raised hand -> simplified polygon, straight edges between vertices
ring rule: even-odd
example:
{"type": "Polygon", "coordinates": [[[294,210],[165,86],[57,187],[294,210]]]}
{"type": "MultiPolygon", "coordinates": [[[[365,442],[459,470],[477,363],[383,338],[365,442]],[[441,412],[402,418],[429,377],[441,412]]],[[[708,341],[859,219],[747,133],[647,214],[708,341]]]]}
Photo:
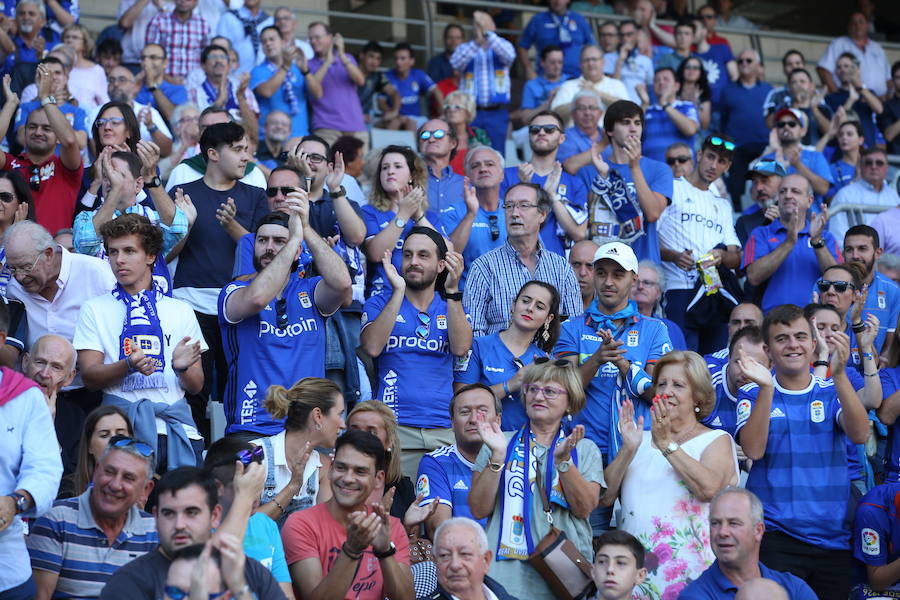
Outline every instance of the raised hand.
{"type": "Polygon", "coordinates": [[[879,331],[880,325],[880,320],[873,313],[867,313],[865,320],[865,329],[863,332],[856,334],[856,339],[859,349],[864,352],[868,351],[874,355],[876,351],[874,343],[879,331]]]}
{"type": "Polygon", "coordinates": [[[488,420],[484,414],[478,413],[476,416],[476,423],[479,435],[483,443],[489,447],[493,455],[505,455],[508,442],[506,437],[502,432],[499,424],[494,420],[488,420]]]}
{"type": "Polygon", "coordinates": [[[757,384],[760,388],[767,387],[773,387],[774,383],[772,375],[769,369],[757,361],[751,356],[739,352],[739,358],[736,359],[737,363],[745,376],[750,382],[757,384]]]}
{"type": "Polygon", "coordinates": [[[831,357],[831,367],[832,375],[844,371],[850,355],[850,338],[845,332],[833,332],[832,338],[834,346],[834,350],[831,357]]]}
{"type": "Polygon", "coordinates": [[[407,220],[411,217],[417,214],[425,197],[425,193],[423,189],[419,187],[413,187],[407,192],[403,193],[398,203],[397,215],[402,218],[407,220]]]}
{"type": "Polygon", "coordinates": [[[533,165],[528,162],[523,162],[518,165],[517,169],[520,182],[525,183],[530,183],[535,171],[533,165]]]}
{"type": "Polygon", "coordinates": [[[377,515],[375,534],[371,543],[374,551],[380,552],[384,552],[389,549],[391,541],[391,528],[390,524],[389,513],[382,504],[376,502],[372,504],[372,514],[377,515]]]}
{"type": "Polygon", "coordinates": [[[855,291],[854,294],[853,306],[850,312],[851,318],[851,323],[854,324],[861,322],[862,318],[862,312],[867,301],[869,290],[868,284],[864,284],[861,289],[855,291]]]}
{"type": "MultiPolygon", "coordinates": [[[[827,344],[827,340],[822,330],[817,327],[817,322],[814,316],[811,320],[812,329],[816,342],[814,353],[815,357],[820,360],[827,360],[829,352],[827,344]]],[[[812,302],[817,303],[816,298],[812,302]]]]}
{"type": "Polygon", "coordinates": [[[563,462],[569,458],[572,450],[576,447],[577,443],[583,439],[585,434],[585,429],[583,425],[577,425],[567,437],[561,442],[557,444],[554,453],[554,462],[557,463],[563,462]]]}
{"type": "Polygon", "coordinates": [[[393,290],[400,291],[405,293],[406,283],[395,267],[392,262],[392,250],[386,250],[382,259],[382,264],[389,284],[393,290]]]}
{"type": "Polygon", "coordinates": [[[666,405],[667,397],[665,394],[661,395],[655,395],[652,401],[651,416],[651,435],[654,445],[661,450],[665,449],[671,442],[671,431],[669,421],[669,410],[666,405]]]}
{"type": "Polygon", "coordinates": [[[429,503],[422,506],[419,505],[424,499],[424,493],[419,493],[409,507],[404,516],[403,520],[404,526],[411,527],[420,525],[433,515],[440,503],[440,497],[433,498],[429,503]]]}
{"type": "Polygon", "coordinates": [[[341,185],[345,172],[345,166],[342,154],[341,152],[336,152],[334,156],[334,162],[328,168],[328,173],[325,182],[329,190],[336,192],[341,185]]]}
{"type": "Polygon", "coordinates": [[[242,495],[247,498],[252,499],[256,499],[260,498],[263,490],[267,474],[266,469],[261,463],[253,462],[245,466],[241,461],[235,461],[235,470],[233,478],[233,485],[235,496],[242,495]]]}
{"type": "Polygon", "coordinates": [[[13,102],[17,105],[20,101],[19,97],[11,88],[11,76],[7,74],[3,76],[2,82],[5,99],[5,102],[13,102]]]}
{"type": "Polygon", "coordinates": [[[249,86],[250,78],[250,74],[247,72],[240,74],[238,87],[235,96],[236,102],[238,98],[239,98],[244,96],[249,86]]]}
{"type": "Polygon", "coordinates": [[[624,354],[627,352],[621,347],[625,344],[620,340],[615,340],[609,330],[604,329],[597,332],[603,341],[601,345],[595,353],[602,364],[608,362],[618,365],[621,360],[624,360],[624,354]]]}
{"type": "Polygon", "coordinates": [[[157,165],[160,159],[160,149],[158,145],[151,141],[139,140],[136,146],[136,153],[141,160],[142,166],[141,174],[145,181],[156,176],[156,171],[157,165]]]}
{"type": "Polygon", "coordinates": [[[610,169],[609,165],[605,161],[602,156],[602,152],[605,146],[602,142],[595,142],[592,143],[591,152],[591,161],[601,177],[607,178],[610,169]]]}
{"type": "Polygon", "coordinates": [[[149,107],[145,107],[139,111],[138,116],[139,121],[148,128],[153,126],[152,114],[149,107]]]}
{"type": "Polygon", "coordinates": [[[456,293],[458,290],[459,283],[464,270],[464,260],[462,254],[454,251],[448,251],[444,259],[447,272],[447,277],[445,283],[445,291],[449,293],[456,293]]]}
{"type": "MultiPolygon", "coordinates": [[[[50,74],[47,66],[39,64],[36,70],[35,79],[38,89],[38,98],[42,99],[52,94],[53,79],[50,74]]],[[[40,39],[43,43],[43,39],[41,36],[37,36],[36,41],[40,39]]]]}
{"type": "MultiPolygon", "coordinates": [[[[811,220],[809,228],[809,234],[811,239],[821,239],[828,219],[828,208],[823,204],[820,213],[811,220]]],[[[799,220],[800,229],[802,229],[804,219],[800,218],[799,220]]],[[[800,211],[798,211],[798,218],[800,215],[800,211]]]]}
{"type": "Polygon", "coordinates": [[[559,184],[562,173],[562,166],[560,162],[556,161],[553,169],[546,179],[543,186],[544,191],[549,195],[552,200],[557,200],[559,184]]]}
{"type": "Polygon", "coordinates": [[[314,449],[308,440],[295,456],[291,456],[287,458],[291,472],[291,482],[298,488],[302,488],[304,482],[303,477],[306,465],[314,449]]]}
{"type": "Polygon", "coordinates": [[[237,598],[239,594],[246,584],[244,573],[245,569],[246,559],[242,544],[236,536],[226,532],[218,532],[215,537],[221,557],[221,576],[227,587],[231,592],[233,597],[237,598]]]}
{"type": "Polygon", "coordinates": [[[172,357],[172,365],[173,369],[183,370],[188,368],[201,359],[201,346],[199,340],[190,344],[191,337],[185,335],[179,342],[173,350],[172,357]]]}
{"type": "Polygon", "coordinates": [[[629,163],[633,165],[638,164],[642,156],[642,150],[640,138],[636,137],[630,137],[625,140],[624,150],[629,160],[629,163]]]}
{"type": "Polygon", "coordinates": [[[228,197],[226,202],[220,204],[219,208],[216,211],[216,217],[221,226],[226,227],[234,220],[237,211],[235,202],[233,198],[228,197]]]}
{"type": "Polygon", "coordinates": [[[361,511],[356,511],[348,515],[346,524],[347,538],[346,543],[350,551],[355,554],[360,554],[371,545],[380,527],[380,517],[376,512],[368,513],[361,511]]]}
{"type": "Polygon", "coordinates": [[[643,439],[644,421],[644,417],[640,416],[635,423],[634,408],[632,401],[626,398],[619,409],[619,415],[618,430],[622,438],[623,446],[631,450],[636,450],[640,445],[643,439]]]}
{"type": "Polygon", "coordinates": [[[336,33],[333,37],[334,48],[339,56],[343,56],[345,53],[345,42],[342,35],[340,33],[336,33]]]}
{"type": "Polygon", "coordinates": [[[477,214],[480,205],[478,199],[476,191],[474,187],[471,183],[467,176],[464,179],[464,199],[466,207],[468,213],[473,214],[477,214]]]}
{"type": "Polygon", "coordinates": [[[187,218],[189,228],[193,225],[197,217],[197,210],[192,201],[189,195],[184,194],[182,188],[178,187],[176,190],[174,202],[176,207],[180,208],[187,218]]]}

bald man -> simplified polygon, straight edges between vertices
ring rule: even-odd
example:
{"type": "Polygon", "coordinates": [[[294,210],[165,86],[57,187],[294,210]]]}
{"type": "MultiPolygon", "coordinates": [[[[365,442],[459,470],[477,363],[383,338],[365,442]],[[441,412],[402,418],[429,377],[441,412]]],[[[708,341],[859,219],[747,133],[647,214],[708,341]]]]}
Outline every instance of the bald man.
{"type": "Polygon", "coordinates": [[[58,392],[72,382],[76,373],[76,353],[71,343],[60,335],[48,334],[36,339],[30,350],[23,355],[23,372],[40,386],[47,400],[52,414],[55,419],[56,407],[56,399],[58,392]]]}
{"type": "Polygon", "coordinates": [[[599,247],[596,243],[590,240],[583,240],[576,243],[571,249],[568,257],[568,261],[574,271],[579,287],[583,303],[585,310],[590,305],[594,298],[595,292],[593,281],[593,261],[594,255],[599,247]]]}
{"type": "Polygon", "coordinates": [[[729,348],[731,340],[735,333],[741,329],[748,326],[753,325],[761,328],[764,316],[761,310],[756,304],[750,303],[740,303],[733,308],[730,314],[728,324],[728,345],[717,351],[704,356],[711,371],[716,372],[729,361],[729,348]]]}

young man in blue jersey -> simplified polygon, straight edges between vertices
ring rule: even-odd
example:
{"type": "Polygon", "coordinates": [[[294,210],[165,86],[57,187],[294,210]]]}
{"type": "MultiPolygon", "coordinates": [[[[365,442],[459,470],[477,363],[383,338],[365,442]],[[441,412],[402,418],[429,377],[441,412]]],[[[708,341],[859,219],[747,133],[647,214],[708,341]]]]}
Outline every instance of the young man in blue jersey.
{"type": "Polygon", "coordinates": [[[737,409],[737,438],[746,455],[754,461],[746,487],[758,495],[765,507],[764,515],[767,528],[761,547],[761,559],[771,568],[788,571],[806,580],[821,599],[847,599],[850,584],[849,532],[844,524],[850,493],[848,478],[846,439],[858,445],[867,439],[869,427],[867,414],[845,371],[850,352],[850,338],[840,331],[833,334],[835,348],[830,361],[832,380],[823,380],[813,376],[809,367],[816,345],[814,333],[801,308],[793,304],[774,307],[767,315],[762,330],[776,374],[746,355],[740,359],[741,369],[752,383],[741,388],[737,409]]]}
{"type": "MultiPolygon", "coordinates": [[[[455,444],[440,448],[423,456],[419,465],[416,492],[423,497],[418,506],[424,507],[437,500],[439,504],[425,522],[429,532],[434,532],[441,523],[452,517],[463,517],[472,518],[468,503],[468,496],[475,461],[483,445],[477,426],[477,416],[482,413],[488,422],[500,423],[501,402],[487,385],[480,383],[464,385],[455,392],[450,404],[450,412],[455,444]]],[[[487,519],[478,522],[484,527],[487,519]]],[[[412,525],[407,521],[406,526],[412,525]]]]}
{"type": "Polygon", "coordinates": [[[900,595],[900,507],[900,483],[894,482],[876,486],[861,499],[856,512],[852,542],[853,552],[857,567],[854,573],[854,585],[851,598],[857,599],[886,597],[894,598],[900,595]]]}
{"type": "Polygon", "coordinates": [[[351,280],[345,264],[329,245],[310,225],[307,193],[298,190],[288,193],[286,203],[290,216],[281,211],[273,212],[262,219],[256,230],[254,253],[255,274],[241,277],[224,287],[219,296],[219,319],[228,365],[225,399],[225,411],[228,424],[226,432],[237,434],[245,441],[277,433],[284,427],[282,421],[274,419],[263,406],[266,390],[271,384],[288,385],[304,377],[325,377],[325,320],[351,298],[351,280]],[[296,272],[295,263],[304,240],[312,256],[313,264],[321,275],[307,278],[296,272]]]}
{"type": "Polygon", "coordinates": [[[402,42],[395,45],[393,52],[394,68],[386,72],[388,79],[399,92],[401,105],[393,108],[398,109],[400,115],[405,121],[403,129],[414,130],[427,119],[422,114],[420,98],[431,98],[437,105],[441,105],[443,101],[443,95],[433,80],[422,70],[415,68],[415,59],[412,48],[408,43],[402,42]]]}
{"type": "Polygon", "coordinates": [[[734,437],[736,432],[736,407],[741,387],[750,382],[742,371],[739,360],[743,356],[749,356],[769,369],[771,363],[759,327],[755,325],[749,325],[738,330],[730,339],[726,361],[722,364],[708,364],[716,397],[716,405],[702,423],[708,427],[725,431],[734,437]]]}
{"type": "Polygon", "coordinates": [[[462,255],[448,250],[442,236],[431,228],[414,227],[403,241],[401,275],[392,264],[388,250],[382,262],[392,291],[375,294],[366,302],[362,318],[361,347],[366,354],[376,359],[378,384],[377,397],[391,408],[397,416],[399,438],[402,448],[401,465],[404,475],[414,477],[422,454],[453,443],[448,410],[455,358],[467,355],[472,343],[472,328],[462,305],[462,295],[458,287],[464,264],[462,255]]]}

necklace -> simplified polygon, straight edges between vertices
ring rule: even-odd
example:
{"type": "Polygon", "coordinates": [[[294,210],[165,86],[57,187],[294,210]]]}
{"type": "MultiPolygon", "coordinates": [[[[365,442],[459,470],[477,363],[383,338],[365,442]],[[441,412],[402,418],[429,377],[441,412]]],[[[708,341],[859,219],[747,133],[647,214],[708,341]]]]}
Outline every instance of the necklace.
{"type": "Polygon", "coordinates": [[[692,434],[699,424],[695,422],[695,423],[688,431],[678,438],[675,439],[675,443],[680,445],[689,439],[692,434]]]}

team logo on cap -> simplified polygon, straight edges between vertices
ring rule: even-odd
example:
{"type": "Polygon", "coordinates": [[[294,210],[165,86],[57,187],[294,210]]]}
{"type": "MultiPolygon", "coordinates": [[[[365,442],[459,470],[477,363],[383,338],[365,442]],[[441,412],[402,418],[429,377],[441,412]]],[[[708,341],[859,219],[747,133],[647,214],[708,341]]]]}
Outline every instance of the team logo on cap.
{"type": "Polygon", "coordinates": [[[863,528],[861,532],[861,544],[863,553],[869,555],[877,555],[881,553],[880,546],[880,538],[878,532],[870,528],[863,528]]]}

